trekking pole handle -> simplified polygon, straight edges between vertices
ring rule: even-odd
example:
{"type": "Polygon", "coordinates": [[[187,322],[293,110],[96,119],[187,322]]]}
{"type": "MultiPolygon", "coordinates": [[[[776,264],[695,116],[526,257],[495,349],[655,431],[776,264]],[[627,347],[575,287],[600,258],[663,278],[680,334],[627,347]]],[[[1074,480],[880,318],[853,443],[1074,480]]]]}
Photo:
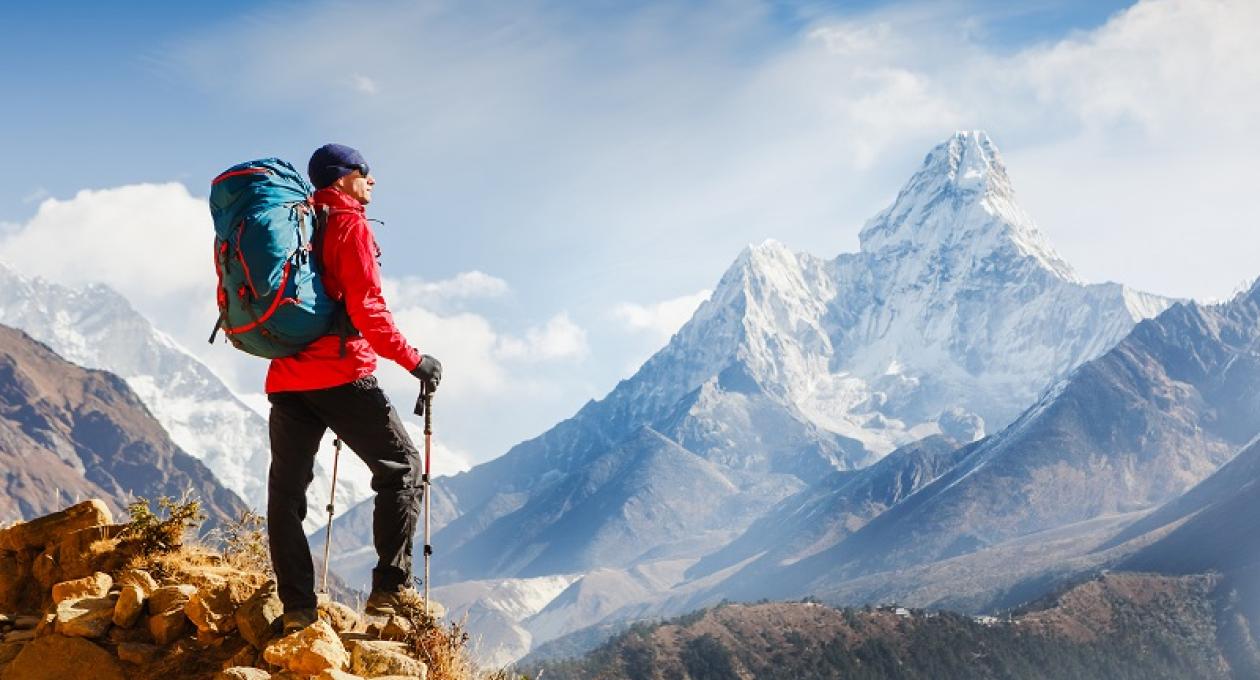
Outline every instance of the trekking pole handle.
{"type": "Polygon", "coordinates": [[[432,435],[432,400],[433,396],[431,392],[426,391],[422,396],[424,411],[424,435],[432,435]]]}

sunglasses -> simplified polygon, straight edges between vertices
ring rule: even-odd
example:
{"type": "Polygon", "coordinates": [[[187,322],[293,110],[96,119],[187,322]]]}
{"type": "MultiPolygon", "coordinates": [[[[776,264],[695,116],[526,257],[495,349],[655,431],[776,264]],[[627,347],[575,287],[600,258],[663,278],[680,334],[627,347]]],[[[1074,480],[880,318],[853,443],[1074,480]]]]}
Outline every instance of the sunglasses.
{"type": "Polygon", "coordinates": [[[352,170],[356,170],[360,172],[363,177],[367,177],[370,173],[369,165],[365,163],[360,163],[358,164],[354,164],[341,166],[352,170]]]}

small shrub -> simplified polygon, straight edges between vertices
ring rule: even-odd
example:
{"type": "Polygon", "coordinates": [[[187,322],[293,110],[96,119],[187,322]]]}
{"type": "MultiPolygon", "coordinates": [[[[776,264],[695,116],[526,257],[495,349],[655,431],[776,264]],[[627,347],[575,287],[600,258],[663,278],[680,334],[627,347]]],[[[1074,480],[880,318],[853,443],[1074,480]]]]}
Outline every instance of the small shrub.
{"type": "Polygon", "coordinates": [[[406,590],[399,606],[399,614],[411,622],[412,630],[405,641],[413,655],[428,665],[428,677],[432,680],[471,680],[476,677],[476,667],[470,657],[468,646],[470,636],[460,623],[452,622],[441,623],[425,611],[424,598],[416,590],[406,590]]]}
{"type": "Polygon", "coordinates": [[[264,517],[246,508],[236,520],[226,523],[217,532],[224,562],[234,568],[244,571],[260,573],[273,576],[268,539],[264,517]]]}
{"type": "Polygon", "coordinates": [[[200,507],[200,501],[186,493],[180,500],[165,496],[157,498],[157,511],[153,511],[147,498],[141,497],[127,506],[130,520],[119,537],[130,543],[138,557],[150,557],[171,552],[182,546],[187,533],[197,528],[206,518],[200,507]]]}

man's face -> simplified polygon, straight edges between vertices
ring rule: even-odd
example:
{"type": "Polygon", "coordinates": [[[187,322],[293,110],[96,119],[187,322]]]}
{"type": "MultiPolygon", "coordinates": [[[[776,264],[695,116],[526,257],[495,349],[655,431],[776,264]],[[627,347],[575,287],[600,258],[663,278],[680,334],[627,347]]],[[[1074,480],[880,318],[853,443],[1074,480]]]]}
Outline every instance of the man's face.
{"type": "Polygon", "coordinates": [[[370,204],[372,189],[376,179],[370,174],[365,175],[361,170],[352,170],[351,172],[338,179],[333,186],[355,199],[363,205],[370,204]]]}

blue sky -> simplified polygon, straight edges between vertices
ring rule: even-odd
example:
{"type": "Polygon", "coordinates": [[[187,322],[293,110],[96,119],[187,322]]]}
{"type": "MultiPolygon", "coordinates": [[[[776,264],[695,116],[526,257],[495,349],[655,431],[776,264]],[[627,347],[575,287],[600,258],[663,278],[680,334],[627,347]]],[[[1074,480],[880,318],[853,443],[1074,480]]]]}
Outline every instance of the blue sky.
{"type": "MultiPolygon", "coordinates": [[[[683,3],[403,2],[34,3],[0,10],[6,99],[0,118],[8,161],[0,170],[0,255],[33,272],[74,283],[98,278],[114,286],[245,394],[258,391],[262,366],[200,341],[212,317],[183,302],[201,294],[212,272],[201,266],[210,230],[201,205],[210,177],[240,160],[277,154],[302,167],[311,149],[330,140],[361,147],[380,180],[370,213],[387,223],[378,233],[400,318],[415,343],[448,361],[448,444],[467,460],[486,460],[602,395],[665,341],[746,244],[772,238],[824,257],[855,250],[861,223],[888,204],[929,148],[959,129],[985,128],[1003,151],[1020,199],[1064,257],[1090,281],[1115,280],[1164,294],[1218,298],[1259,272],[1257,222],[1240,196],[1256,185],[1254,128],[1260,72],[1247,28],[1256,26],[1255,2],[792,2],[716,1],[683,3]],[[108,251],[112,266],[90,264],[115,245],[94,246],[84,224],[107,230],[134,214],[152,248],[108,251]],[[169,276],[152,262],[153,248],[177,264],[169,276]],[[29,252],[35,243],[57,243],[59,254],[29,252]]],[[[411,386],[397,369],[381,369],[398,400],[411,386]]]]}

